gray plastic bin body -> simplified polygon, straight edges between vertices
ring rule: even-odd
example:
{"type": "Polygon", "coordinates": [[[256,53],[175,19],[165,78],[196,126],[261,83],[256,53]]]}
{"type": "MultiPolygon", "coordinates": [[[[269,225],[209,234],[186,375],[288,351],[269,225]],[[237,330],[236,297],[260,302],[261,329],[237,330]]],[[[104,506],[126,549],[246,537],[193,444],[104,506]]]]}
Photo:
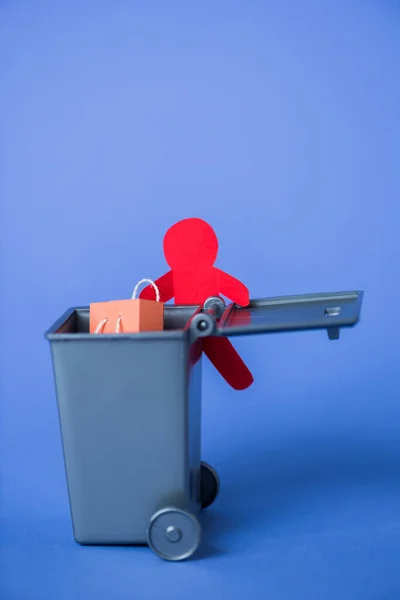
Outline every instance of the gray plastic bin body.
{"type": "Polygon", "coordinates": [[[359,320],[362,298],[362,292],[338,293],[253,300],[245,310],[231,304],[219,314],[212,301],[201,308],[165,305],[165,329],[161,332],[145,332],[137,334],[89,335],[89,307],[69,309],[46,333],[51,349],[69,497],[75,540],[82,544],[150,544],[159,555],[174,560],[185,558],[195,551],[199,542],[198,515],[201,509],[200,485],[201,461],[201,361],[195,351],[200,337],[210,335],[238,335],[316,329],[327,329],[330,339],[337,339],[340,328],[354,326],[359,320]],[[172,526],[164,528],[173,542],[186,532],[185,544],[182,540],[170,552],[157,537],[168,516],[157,511],[175,510],[172,526]]]}
{"type": "Polygon", "coordinates": [[[50,339],[72,519],[75,539],[82,544],[141,544],[147,541],[147,528],[151,517],[157,510],[167,506],[184,508],[195,514],[199,512],[199,491],[201,400],[201,360],[190,366],[191,331],[183,331],[185,320],[194,311],[174,311],[174,319],[166,319],[167,325],[182,328],[170,331],[120,335],[88,335],[89,309],[72,309],[65,314],[48,335],[50,339]]]}

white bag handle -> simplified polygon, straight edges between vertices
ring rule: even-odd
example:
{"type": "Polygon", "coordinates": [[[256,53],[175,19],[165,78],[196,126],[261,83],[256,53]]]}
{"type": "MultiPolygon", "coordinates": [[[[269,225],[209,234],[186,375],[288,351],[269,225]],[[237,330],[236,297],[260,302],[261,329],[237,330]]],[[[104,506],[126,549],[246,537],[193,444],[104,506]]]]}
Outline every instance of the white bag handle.
{"type": "Polygon", "coordinates": [[[100,332],[108,321],[108,317],[106,317],[101,321],[99,322],[94,332],[94,334],[99,334],[100,332]]]}
{"type": "Polygon", "coordinates": [[[156,295],[156,301],[160,303],[160,293],[158,288],[154,281],[150,279],[143,279],[139,281],[135,287],[132,295],[132,299],[135,299],[138,289],[141,284],[146,282],[151,284],[150,285],[154,288],[156,295]]]}
{"type": "MultiPolygon", "coordinates": [[[[95,332],[94,333],[98,335],[108,321],[109,320],[108,317],[106,317],[100,322],[96,328],[95,332]]],[[[115,332],[118,333],[120,332],[121,322],[122,319],[122,315],[120,314],[117,320],[116,324],[116,328],[115,332]]]]}

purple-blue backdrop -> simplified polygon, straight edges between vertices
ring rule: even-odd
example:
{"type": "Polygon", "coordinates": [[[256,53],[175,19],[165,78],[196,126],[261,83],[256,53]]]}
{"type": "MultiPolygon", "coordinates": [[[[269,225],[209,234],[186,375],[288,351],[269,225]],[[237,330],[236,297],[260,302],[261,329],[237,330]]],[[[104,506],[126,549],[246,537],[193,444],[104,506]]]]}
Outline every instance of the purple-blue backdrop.
{"type": "Polygon", "coordinates": [[[400,449],[399,432],[400,402],[397,301],[399,297],[400,9],[397,1],[277,2],[92,1],[44,2],[0,1],[0,169],[1,461],[0,594],[6,600],[82,599],[227,598],[394,600],[400,596],[400,449]],[[323,332],[236,339],[235,344],[255,375],[255,384],[242,394],[229,389],[207,362],[204,369],[204,457],[218,469],[223,483],[220,498],[204,518],[205,547],[198,561],[174,565],[160,561],[147,549],[80,548],[72,538],[49,349],[42,333],[65,308],[100,299],[129,297],[136,280],[165,272],[161,238],[172,222],[192,215],[204,218],[213,225],[221,241],[218,265],[247,283],[253,296],[365,289],[362,323],[333,344],[323,332]]]}

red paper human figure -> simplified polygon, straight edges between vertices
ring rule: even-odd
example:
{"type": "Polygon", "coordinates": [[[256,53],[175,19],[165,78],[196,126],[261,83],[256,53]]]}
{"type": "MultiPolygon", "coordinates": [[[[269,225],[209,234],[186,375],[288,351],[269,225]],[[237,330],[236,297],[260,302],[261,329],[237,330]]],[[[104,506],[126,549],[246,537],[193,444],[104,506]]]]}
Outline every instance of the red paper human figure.
{"type": "MultiPolygon", "coordinates": [[[[249,302],[249,291],[241,282],[214,266],[218,251],[218,241],[215,233],[209,224],[199,218],[190,218],[181,221],[172,226],[167,232],[164,238],[164,252],[166,260],[171,269],[155,282],[159,289],[161,301],[166,302],[174,298],[176,304],[185,304],[202,305],[208,298],[222,295],[241,306],[247,306],[249,302]]],[[[250,386],[253,382],[253,377],[241,358],[227,338],[214,336],[202,339],[202,349],[212,363],[228,383],[236,390],[242,390],[250,386]]],[[[142,290],[140,297],[146,299],[155,299],[155,293],[153,287],[149,286],[142,290]]]]}

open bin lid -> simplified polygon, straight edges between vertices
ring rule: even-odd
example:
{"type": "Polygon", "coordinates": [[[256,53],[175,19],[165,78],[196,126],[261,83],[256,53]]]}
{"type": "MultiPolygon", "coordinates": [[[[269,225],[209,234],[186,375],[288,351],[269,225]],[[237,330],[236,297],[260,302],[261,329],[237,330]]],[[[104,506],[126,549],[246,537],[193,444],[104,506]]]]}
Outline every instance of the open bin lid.
{"type": "Polygon", "coordinates": [[[248,306],[243,308],[233,304],[227,307],[218,323],[216,335],[231,336],[292,331],[300,331],[316,329],[326,329],[330,339],[338,339],[340,329],[346,327],[352,327],[359,321],[363,296],[363,291],[297,295],[252,300],[248,306]]]}

